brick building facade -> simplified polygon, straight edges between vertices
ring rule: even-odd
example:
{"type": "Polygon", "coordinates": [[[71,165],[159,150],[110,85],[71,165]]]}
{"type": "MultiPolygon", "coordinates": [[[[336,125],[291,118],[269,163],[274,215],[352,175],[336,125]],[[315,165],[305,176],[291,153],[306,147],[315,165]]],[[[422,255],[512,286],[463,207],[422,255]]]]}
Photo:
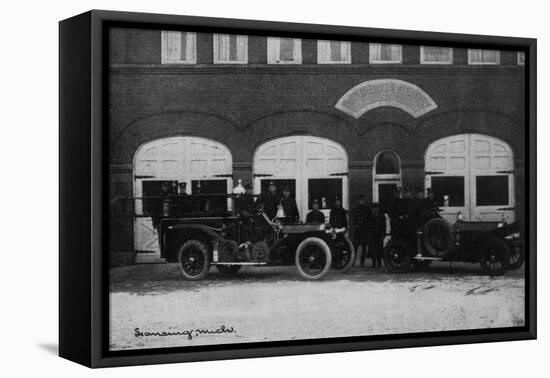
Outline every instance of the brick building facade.
{"type": "MultiPolygon", "coordinates": [[[[362,192],[371,200],[380,201],[386,190],[395,186],[434,187],[452,215],[459,211],[467,214],[471,220],[494,218],[511,219],[521,217],[524,200],[524,124],[525,74],[520,55],[516,51],[482,52],[459,48],[449,49],[449,60],[428,64],[429,55],[419,46],[395,46],[383,52],[399,59],[391,63],[374,61],[373,54],[384,55],[366,42],[351,42],[337,51],[341,62],[326,64],[319,62],[326,47],[316,40],[305,39],[278,45],[278,58],[288,51],[300,54],[296,62],[270,61],[269,37],[251,36],[228,40],[228,50],[222,54],[216,44],[217,35],[198,33],[177,40],[178,47],[167,52],[166,38],[160,30],[112,29],[110,35],[110,200],[144,196],[144,180],[187,180],[182,172],[189,172],[188,192],[193,192],[200,177],[193,169],[201,171],[205,181],[226,180],[228,190],[240,179],[254,184],[254,191],[259,192],[263,180],[292,180],[300,208],[307,210],[312,195],[342,196],[346,207],[353,207],[362,192]],[[171,157],[175,150],[197,145],[215,153],[194,166],[188,161],[194,157],[171,157]],[[177,49],[193,55],[187,62],[174,63],[166,60],[177,49]],[[495,187],[507,192],[498,199],[487,198],[495,187]],[[261,165],[281,169],[281,173],[261,171],[261,165]],[[293,166],[295,177],[284,171],[286,163],[293,166]],[[220,57],[242,60],[234,64],[220,61],[220,57]],[[290,162],[280,157],[285,150],[293,157],[290,162]]],[[[112,218],[111,253],[114,263],[132,263],[137,251],[154,238],[154,233],[144,221],[128,216],[112,218]]]]}

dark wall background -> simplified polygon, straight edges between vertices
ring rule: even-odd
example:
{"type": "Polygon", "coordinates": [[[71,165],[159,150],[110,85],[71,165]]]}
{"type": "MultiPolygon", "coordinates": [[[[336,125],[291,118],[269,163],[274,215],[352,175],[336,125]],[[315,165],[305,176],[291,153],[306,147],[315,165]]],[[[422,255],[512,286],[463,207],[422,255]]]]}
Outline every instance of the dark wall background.
{"type": "MultiPolygon", "coordinates": [[[[350,200],[352,205],[360,193],[372,196],[372,161],[379,151],[387,149],[395,151],[402,159],[404,185],[424,186],[424,153],[429,144],[440,138],[454,134],[475,132],[494,136],[507,142],[513,147],[517,168],[517,203],[523,204],[524,124],[524,68],[516,64],[516,52],[501,51],[501,66],[467,66],[467,49],[454,49],[454,65],[419,65],[419,46],[404,46],[402,65],[368,65],[368,43],[352,43],[352,65],[316,65],[317,46],[314,40],[303,40],[303,65],[267,65],[265,37],[249,37],[249,65],[212,65],[212,36],[200,32],[197,36],[198,65],[160,65],[160,31],[112,29],[111,34],[110,104],[110,136],[111,196],[132,196],[132,160],[138,146],[153,139],[177,135],[191,135],[209,138],[226,144],[233,154],[235,178],[251,179],[253,153],[258,146],[269,139],[295,134],[306,134],[329,138],[340,143],[347,150],[350,164],[350,200]],[[417,85],[432,97],[439,108],[416,119],[399,109],[388,107],[374,109],[356,119],[336,109],[334,105],[350,88],[364,81],[383,78],[400,79],[417,85]]],[[[121,224],[115,250],[131,251],[134,245],[129,224],[121,224]]]]}

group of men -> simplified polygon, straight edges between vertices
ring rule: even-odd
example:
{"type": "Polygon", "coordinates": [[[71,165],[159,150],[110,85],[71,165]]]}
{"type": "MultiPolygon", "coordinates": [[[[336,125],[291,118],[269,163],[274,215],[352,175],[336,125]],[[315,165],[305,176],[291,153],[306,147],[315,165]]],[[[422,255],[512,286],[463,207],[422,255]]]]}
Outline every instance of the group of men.
{"type": "MultiPolygon", "coordinates": [[[[351,212],[352,235],[354,247],[360,259],[360,265],[364,267],[367,256],[372,258],[372,268],[380,268],[382,259],[383,243],[386,233],[386,213],[390,218],[392,233],[398,231],[402,234],[413,237],[416,230],[427,221],[436,205],[432,190],[428,188],[426,199],[422,188],[417,188],[416,193],[408,186],[402,191],[400,187],[395,189],[393,196],[381,204],[375,203],[367,204],[364,193],[360,195],[358,203],[351,212]]],[[[281,222],[289,224],[300,222],[300,216],[296,200],[291,196],[291,187],[285,186],[282,191],[282,196],[278,194],[276,184],[270,181],[266,191],[255,200],[252,194],[252,187],[249,183],[245,187],[246,193],[235,198],[235,207],[247,224],[252,222],[251,216],[255,208],[261,206],[270,219],[278,218],[281,222]]],[[[328,222],[333,228],[348,228],[348,211],[342,207],[341,199],[336,198],[330,211],[328,222]]],[[[182,213],[187,207],[188,197],[186,193],[185,183],[180,183],[180,187],[172,191],[167,181],[162,186],[161,198],[175,192],[179,194],[178,206],[172,205],[176,213],[182,213]]],[[[310,210],[306,217],[306,223],[323,224],[327,221],[325,215],[320,209],[319,199],[313,199],[310,210]]],[[[153,216],[153,224],[158,230],[161,219],[167,216],[166,201],[159,200],[160,213],[153,216]]],[[[249,229],[245,226],[243,230],[249,229]]]]}

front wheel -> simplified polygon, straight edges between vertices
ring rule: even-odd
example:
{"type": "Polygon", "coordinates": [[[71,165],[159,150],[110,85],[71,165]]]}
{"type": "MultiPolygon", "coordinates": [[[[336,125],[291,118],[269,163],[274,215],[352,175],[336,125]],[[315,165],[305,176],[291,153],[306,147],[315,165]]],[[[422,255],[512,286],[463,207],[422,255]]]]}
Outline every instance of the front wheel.
{"type": "Polygon", "coordinates": [[[198,240],[189,240],[182,244],[178,252],[178,263],[183,276],[188,280],[199,280],[205,278],[208,273],[210,265],[209,250],[203,242],[198,240]]]}
{"type": "Polygon", "coordinates": [[[499,276],[503,274],[507,271],[510,260],[510,250],[504,240],[497,238],[491,238],[484,243],[481,249],[480,258],[480,264],[483,270],[490,276],[499,276]]]}
{"type": "Polygon", "coordinates": [[[337,238],[334,244],[334,254],[332,262],[332,267],[341,271],[342,272],[346,272],[351,268],[355,261],[355,250],[353,244],[350,239],[346,236],[342,236],[337,238]]]}
{"type": "Polygon", "coordinates": [[[411,264],[411,257],[409,253],[408,249],[405,243],[401,241],[394,240],[390,240],[386,245],[383,252],[383,256],[384,264],[386,268],[389,272],[396,273],[404,273],[410,270],[411,264]]]}
{"type": "Polygon", "coordinates": [[[328,272],[332,263],[332,258],[330,249],[325,241],[317,237],[310,237],[303,240],[298,246],[296,252],[295,261],[299,274],[306,279],[314,280],[318,280],[324,277],[328,272]]]}

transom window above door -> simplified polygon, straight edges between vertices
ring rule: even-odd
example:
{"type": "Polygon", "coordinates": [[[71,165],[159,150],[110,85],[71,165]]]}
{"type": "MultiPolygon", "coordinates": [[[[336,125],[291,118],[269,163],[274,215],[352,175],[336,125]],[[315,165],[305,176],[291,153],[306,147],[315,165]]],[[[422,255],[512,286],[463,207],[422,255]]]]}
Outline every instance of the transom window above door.
{"type": "Polygon", "coordinates": [[[196,33],[175,31],[162,31],[161,36],[162,64],[196,64],[196,33]]]}
{"type": "Polygon", "coordinates": [[[500,51],[496,50],[472,49],[468,49],[468,64],[475,65],[493,65],[500,64],[500,51]]]}
{"type": "Polygon", "coordinates": [[[370,63],[385,64],[398,63],[402,63],[402,45],[391,44],[369,43],[369,59],[370,63]]]}
{"type": "Polygon", "coordinates": [[[453,64],[453,49],[446,47],[421,46],[421,50],[420,60],[421,64],[453,64]]]}
{"type": "Polygon", "coordinates": [[[350,42],[338,41],[318,40],[318,64],[334,64],[351,63],[351,46],[350,42]]]}
{"type": "Polygon", "coordinates": [[[268,64],[302,64],[301,39],[289,38],[268,37],[268,64]]]}
{"type": "Polygon", "coordinates": [[[214,34],[213,42],[214,44],[214,63],[219,64],[227,63],[230,64],[246,64],[248,61],[248,41],[247,36],[243,35],[214,34]]]}

